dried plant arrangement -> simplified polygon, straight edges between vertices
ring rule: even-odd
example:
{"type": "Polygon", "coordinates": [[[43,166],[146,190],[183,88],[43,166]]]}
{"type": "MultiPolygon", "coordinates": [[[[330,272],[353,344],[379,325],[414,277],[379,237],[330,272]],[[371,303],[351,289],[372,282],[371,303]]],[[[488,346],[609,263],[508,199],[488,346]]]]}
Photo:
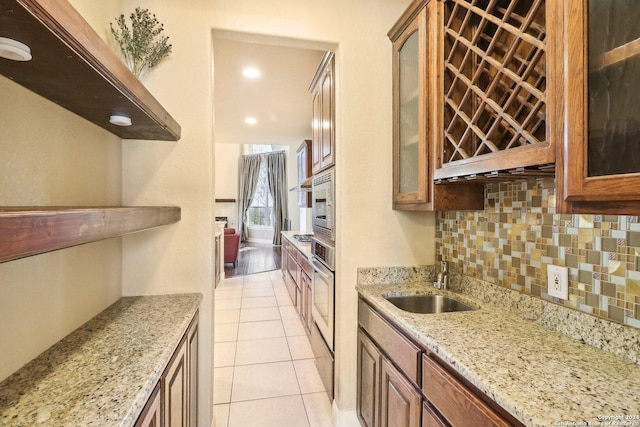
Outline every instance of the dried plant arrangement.
{"type": "Polygon", "coordinates": [[[123,13],[115,20],[116,28],[112,22],[110,26],[112,35],[120,47],[126,64],[133,73],[139,78],[143,77],[161,61],[171,53],[172,45],[168,43],[169,37],[161,35],[164,30],[163,25],[157,19],[155,14],[150,13],[148,9],[142,9],[138,7],[130,14],[131,28],[128,27],[123,13]]]}

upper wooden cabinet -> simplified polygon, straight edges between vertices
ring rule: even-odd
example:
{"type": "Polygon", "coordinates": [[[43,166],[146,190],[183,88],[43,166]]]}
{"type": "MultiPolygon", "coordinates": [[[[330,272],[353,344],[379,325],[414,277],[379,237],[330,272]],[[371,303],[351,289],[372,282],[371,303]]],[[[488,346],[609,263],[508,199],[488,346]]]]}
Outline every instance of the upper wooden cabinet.
{"type": "Polygon", "coordinates": [[[313,79],[309,90],[312,94],[313,109],[312,132],[313,137],[312,144],[312,171],[314,175],[323,170],[327,169],[335,164],[335,109],[334,52],[327,52],[324,56],[319,66],[313,79]]]}
{"type": "Polygon", "coordinates": [[[565,65],[564,127],[559,130],[556,138],[564,140],[564,146],[558,152],[558,182],[557,201],[559,211],[570,213],[597,213],[640,214],[640,106],[637,101],[640,94],[640,76],[637,71],[640,64],[640,27],[636,24],[640,19],[640,2],[619,2],[612,0],[567,0],[565,6],[565,65]]]}
{"type": "Polygon", "coordinates": [[[298,186],[297,188],[298,192],[298,206],[303,207],[310,208],[312,203],[311,194],[312,164],[311,160],[312,154],[312,140],[304,140],[298,148],[296,152],[297,158],[298,186]]]}
{"type": "Polygon", "coordinates": [[[455,186],[434,186],[433,177],[436,156],[435,131],[441,127],[439,109],[437,105],[437,88],[439,83],[437,65],[435,61],[439,35],[437,19],[440,5],[437,1],[420,0],[412,3],[389,32],[388,36],[392,42],[393,80],[393,208],[397,210],[428,210],[483,209],[483,189],[481,185],[473,184],[464,184],[455,186]]]}
{"type": "Polygon", "coordinates": [[[547,58],[560,46],[561,25],[561,1],[529,0],[480,2],[469,0],[451,0],[442,3],[440,47],[431,50],[439,52],[443,77],[440,109],[444,110],[443,126],[438,136],[438,157],[435,178],[440,179],[505,171],[538,174],[549,173],[544,167],[541,172],[530,166],[551,165],[555,162],[555,145],[547,118],[553,110],[553,100],[548,95],[556,93],[554,82],[557,78],[552,68],[555,63],[547,58]]]}
{"type": "Polygon", "coordinates": [[[181,127],[130,71],[120,59],[66,0],[0,0],[0,36],[16,40],[29,46],[32,54],[31,61],[21,62],[0,58],[0,73],[19,84],[73,112],[123,139],[176,140],[180,139],[181,127]],[[124,115],[131,118],[132,125],[127,127],[113,125],[109,121],[111,115],[124,115]]]}

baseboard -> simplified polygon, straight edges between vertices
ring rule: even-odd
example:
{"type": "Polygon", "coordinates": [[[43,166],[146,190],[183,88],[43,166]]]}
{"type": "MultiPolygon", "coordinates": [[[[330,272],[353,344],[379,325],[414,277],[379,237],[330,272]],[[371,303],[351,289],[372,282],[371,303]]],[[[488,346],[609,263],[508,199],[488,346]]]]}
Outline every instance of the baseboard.
{"type": "Polygon", "coordinates": [[[356,410],[354,409],[342,410],[338,409],[334,399],[332,406],[332,413],[333,423],[334,427],[361,427],[357,417],[356,410]]]}

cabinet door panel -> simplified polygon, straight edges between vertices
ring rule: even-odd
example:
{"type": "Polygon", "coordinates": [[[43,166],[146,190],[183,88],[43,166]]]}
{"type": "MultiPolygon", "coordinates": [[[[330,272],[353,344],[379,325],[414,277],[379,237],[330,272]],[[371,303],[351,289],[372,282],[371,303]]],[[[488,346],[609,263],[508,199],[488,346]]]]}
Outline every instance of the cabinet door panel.
{"type": "Polygon", "coordinates": [[[423,405],[422,427],[449,427],[442,419],[426,401],[423,405]]]}
{"type": "Polygon", "coordinates": [[[497,414],[485,403],[454,377],[440,366],[431,357],[423,355],[423,372],[422,389],[426,397],[433,405],[447,420],[454,427],[464,427],[471,425],[478,427],[508,427],[513,425],[497,414]]]}
{"type": "Polygon", "coordinates": [[[559,155],[563,157],[559,172],[565,185],[558,185],[558,211],[572,213],[589,212],[640,214],[640,198],[637,190],[640,186],[640,109],[637,100],[640,95],[640,77],[636,71],[640,63],[640,35],[635,24],[640,18],[640,3],[585,0],[567,0],[565,7],[572,12],[565,14],[567,39],[564,56],[557,61],[566,58],[565,85],[566,127],[560,137],[565,137],[564,146],[559,155]]]}
{"type": "Polygon", "coordinates": [[[358,332],[358,347],[357,352],[358,356],[357,387],[357,414],[361,424],[365,427],[378,427],[379,407],[378,403],[381,365],[382,356],[375,346],[360,329],[358,332]]]}
{"type": "Polygon", "coordinates": [[[313,94],[312,109],[313,107],[312,133],[313,137],[312,144],[312,170],[314,174],[321,170],[321,152],[320,148],[322,144],[322,134],[321,127],[322,123],[321,114],[322,109],[321,100],[321,95],[320,91],[315,91],[313,94]]]}
{"type": "Polygon", "coordinates": [[[321,127],[322,135],[321,139],[320,154],[321,158],[320,161],[322,170],[334,164],[334,118],[333,114],[334,110],[334,90],[333,59],[328,66],[322,81],[321,90],[322,101],[321,110],[321,118],[322,122],[321,127]]]}
{"type": "Polygon", "coordinates": [[[187,389],[188,391],[187,345],[186,340],[182,340],[179,348],[174,355],[172,360],[167,368],[164,378],[164,422],[167,427],[188,427],[188,410],[187,389]]]}
{"type": "Polygon", "coordinates": [[[380,422],[380,427],[419,427],[421,418],[421,396],[413,387],[409,381],[403,377],[397,369],[387,360],[383,357],[381,368],[380,422]]]}
{"type": "Polygon", "coordinates": [[[198,315],[197,313],[188,331],[187,335],[188,351],[188,374],[189,384],[187,400],[188,408],[188,425],[191,427],[197,426],[198,394],[198,336],[199,330],[198,315]]]}
{"type": "Polygon", "coordinates": [[[161,404],[160,383],[158,383],[155,388],[151,396],[145,406],[142,413],[136,422],[134,427],[162,427],[161,420],[162,413],[161,410],[161,404]]]}

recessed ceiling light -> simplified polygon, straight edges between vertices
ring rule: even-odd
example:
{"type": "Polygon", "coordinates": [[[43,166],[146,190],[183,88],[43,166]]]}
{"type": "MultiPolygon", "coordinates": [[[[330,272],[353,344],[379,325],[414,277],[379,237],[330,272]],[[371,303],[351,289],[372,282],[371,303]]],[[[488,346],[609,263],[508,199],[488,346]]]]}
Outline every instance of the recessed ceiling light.
{"type": "Polygon", "coordinates": [[[245,123],[249,125],[255,125],[257,123],[257,119],[253,117],[249,117],[245,118],[245,123]]]}
{"type": "Polygon", "coordinates": [[[248,78],[252,79],[260,77],[261,73],[257,68],[253,67],[248,67],[243,70],[243,75],[248,78]]]}
{"type": "Polygon", "coordinates": [[[110,118],[110,123],[119,126],[131,126],[132,124],[131,118],[127,116],[121,115],[111,115],[110,118]]]}
{"type": "Polygon", "coordinates": [[[11,60],[18,61],[30,61],[32,57],[30,48],[26,45],[18,41],[8,38],[0,37],[0,57],[11,60]]]}

